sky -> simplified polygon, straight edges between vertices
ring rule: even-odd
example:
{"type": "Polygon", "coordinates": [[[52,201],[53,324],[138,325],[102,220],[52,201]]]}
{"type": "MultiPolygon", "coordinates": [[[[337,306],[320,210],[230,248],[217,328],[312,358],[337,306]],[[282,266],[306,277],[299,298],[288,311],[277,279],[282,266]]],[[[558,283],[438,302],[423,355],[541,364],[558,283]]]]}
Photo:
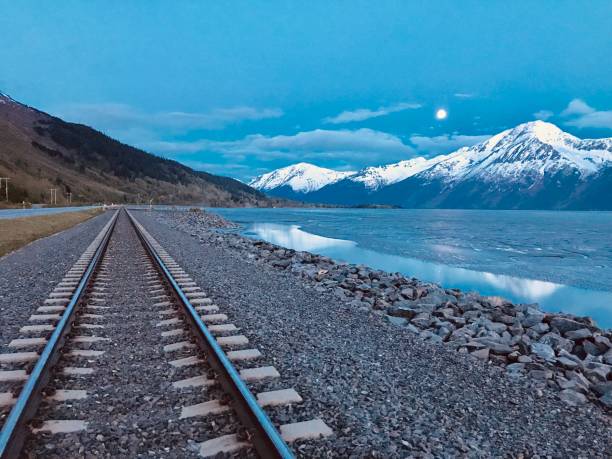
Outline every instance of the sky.
{"type": "Polygon", "coordinates": [[[20,101],[71,121],[84,123],[122,141],[158,155],[171,158],[198,169],[247,181],[260,173],[302,161],[345,171],[422,156],[448,153],[523,122],[539,119],[551,122],[581,138],[612,137],[612,66],[611,1],[384,1],[186,1],[68,1],[40,2],[0,0],[0,90],[20,101]],[[440,108],[448,115],[442,119],[435,117],[440,108]]]}

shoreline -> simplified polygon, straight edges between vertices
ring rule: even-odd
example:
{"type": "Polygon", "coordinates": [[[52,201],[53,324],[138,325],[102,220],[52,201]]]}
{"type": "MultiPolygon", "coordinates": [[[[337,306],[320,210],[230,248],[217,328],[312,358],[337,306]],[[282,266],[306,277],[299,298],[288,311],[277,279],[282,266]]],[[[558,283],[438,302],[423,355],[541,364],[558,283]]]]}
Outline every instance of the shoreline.
{"type": "Polygon", "coordinates": [[[542,312],[535,304],[514,304],[498,297],[486,297],[440,286],[396,273],[388,273],[361,265],[338,263],[328,257],[283,248],[267,242],[248,238],[237,233],[218,230],[237,229],[238,225],[210,212],[163,211],[154,213],[172,226],[196,237],[202,242],[225,246],[239,252],[253,262],[267,264],[275,269],[287,271],[320,292],[330,293],[353,309],[385,317],[390,322],[413,333],[423,340],[451,347],[458,351],[503,368],[510,378],[525,376],[536,382],[556,389],[560,398],[571,407],[591,402],[595,403],[608,413],[612,413],[612,331],[600,329],[589,317],[579,317],[568,314],[542,312]]]}
{"type": "MultiPolygon", "coordinates": [[[[216,212],[228,219],[256,224],[260,223],[297,224],[303,231],[329,238],[356,242],[359,248],[381,254],[395,254],[402,258],[480,273],[487,272],[495,275],[549,283],[565,287],[612,294],[612,275],[606,242],[602,235],[612,230],[610,216],[599,212],[587,218],[576,213],[565,216],[557,212],[535,212],[519,211],[515,214],[487,213],[476,209],[470,217],[464,210],[433,210],[430,215],[423,209],[400,210],[397,214],[386,212],[380,215],[381,227],[380,234],[373,235],[361,224],[368,219],[378,220],[377,212],[360,209],[336,209],[327,214],[328,209],[320,210],[315,220],[309,214],[309,210],[295,209],[271,209],[270,219],[265,219],[268,213],[249,208],[242,211],[209,208],[209,212],[216,212]],[[545,233],[549,227],[562,224],[570,217],[573,231],[583,233],[585,226],[592,227],[584,235],[590,242],[586,250],[577,249],[576,244],[552,234],[552,240],[545,233]],[[497,223],[507,228],[509,237],[508,244],[498,244],[497,223]],[[524,230],[530,228],[544,232],[533,240],[522,235],[524,230]],[[424,224],[436,225],[431,234],[423,234],[424,224]],[[355,228],[344,229],[338,221],[344,221],[355,228]],[[394,219],[402,222],[399,228],[392,228],[394,219]],[[476,225],[478,237],[470,230],[470,225],[476,225]],[[511,264],[507,263],[508,254],[515,258],[511,264]],[[431,237],[441,240],[441,245],[431,241],[431,237]],[[504,221],[496,222],[495,214],[504,221]]],[[[536,300],[508,297],[513,302],[535,302],[536,300]]],[[[426,274],[419,277],[427,280],[426,274]]]]}

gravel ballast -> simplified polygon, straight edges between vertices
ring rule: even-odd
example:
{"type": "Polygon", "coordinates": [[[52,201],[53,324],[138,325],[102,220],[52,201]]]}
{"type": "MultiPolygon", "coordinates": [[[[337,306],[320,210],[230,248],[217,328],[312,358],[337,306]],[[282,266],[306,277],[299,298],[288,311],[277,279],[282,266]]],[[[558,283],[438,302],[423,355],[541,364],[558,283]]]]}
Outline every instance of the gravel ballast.
{"type": "MultiPolygon", "coordinates": [[[[0,351],[5,352],[9,340],[19,337],[18,329],[26,323],[28,317],[41,305],[53,288],[92,241],[112,215],[110,211],[52,236],[35,241],[16,251],[0,258],[0,351]]],[[[2,224],[10,224],[10,220],[5,220],[2,224]]]]}
{"type": "MultiPolygon", "coordinates": [[[[559,456],[608,457],[612,454],[610,417],[597,405],[588,403],[573,407],[560,399],[558,390],[527,377],[510,377],[503,368],[443,345],[424,340],[404,327],[397,327],[377,309],[360,307],[292,274],[257,259],[252,254],[230,246],[227,241],[241,236],[227,235],[217,238],[206,235],[196,226],[172,224],[177,214],[136,212],[135,216],[215,301],[232,316],[234,322],[278,369],[285,387],[295,387],[305,401],[287,414],[291,419],[319,417],[334,429],[335,435],[325,440],[304,442],[295,448],[301,457],[399,457],[464,456],[479,457],[502,456],[559,456]]],[[[272,413],[274,422],[289,422],[282,414],[272,413]]]]}
{"type": "Polygon", "coordinates": [[[27,457],[65,458],[80,457],[171,457],[175,458],[198,457],[196,443],[234,432],[238,423],[232,412],[220,416],[179,419],[182,407],[221,397],[221,389],[217,387],[176,389],[171,386],[173,382],[207,373],[207,367],[201,364],[179,368],[171,367],[169,361],[190,356],[204,357],[195,349],[164,352],[163,345],[189,338],[189,332],[178,338],[161,338],[161,332],[168,329],[157,325],[164,318],[155,304],[165,300],[152,299],[160,294],[150,292],[161,287],[161,283],[152,286],[145,274],[152,266],[148,259],[143,259],[145,252],[126,215],[120,214],[103,261],[103,280],[94,282],[94,286],[105,286],[103,301],[94,303],[109,309],[93,309],[83,304],[81,312],[102,317],[95,318],[79,315],[71,335],[86,335],[100,337],[108,340],[89,344],[77,343],[69,338],[63,351],[63,356],[53,371],[53,378],[45,390],[87,390],[87,398],[63,403],[43,403],[37,412],[36,420],[73,419],[87,421],[87,429],[78,432],[54,435],[43,433],[29,436],[23,454],[27,457]],[[67,367],[83,367],[93,369],[93,374],[84,376],[66,376],[61,371],[67,367]],[[101,355],[93,357],[70,357],[68,351],[80,349],[103,351],[101,355]],[[102,325],[104,328],[78,328],[83,323],[102,325]]]}

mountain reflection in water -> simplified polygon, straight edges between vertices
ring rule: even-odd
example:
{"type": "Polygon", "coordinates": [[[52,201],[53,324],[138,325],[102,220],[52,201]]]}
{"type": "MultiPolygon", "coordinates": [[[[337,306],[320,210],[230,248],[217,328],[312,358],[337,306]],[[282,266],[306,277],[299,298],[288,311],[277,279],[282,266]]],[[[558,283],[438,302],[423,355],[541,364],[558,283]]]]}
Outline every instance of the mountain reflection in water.
{"type": "Polygon", "coordinates": [[[323,237],[303,231],[298,225],[286,225],[271,223],[254,223],[247,227],[245,235],[257,238],[288,248],[300,251],[308,251],[331,257],[335,260],[364,265],[390,272],[400,272],[405,275],[440,284],[446,288],[456,288],[466,291],[476,291],[483,295],[497,295],[517,303],[539,303],[542,309],[554,312],[561,311],[581,316],[587,315],[593,317],[601,327],[612,327],[612,315],[609,310],[612,306],[612,293],[594,290],[582,289],[556,283],[472,270],[400,256],[387,254],[361,248],[353,241],[323,237]]]}

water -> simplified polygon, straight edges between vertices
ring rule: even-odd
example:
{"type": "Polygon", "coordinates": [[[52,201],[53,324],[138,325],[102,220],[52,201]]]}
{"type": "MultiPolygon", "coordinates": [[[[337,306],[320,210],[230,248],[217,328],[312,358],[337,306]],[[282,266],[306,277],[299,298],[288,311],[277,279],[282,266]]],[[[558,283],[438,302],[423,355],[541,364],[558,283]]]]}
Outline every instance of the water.
{"type": "Polygon", "coordinates": [[[539,303],[544,310],[592,316],[601,327],[612,328],[612,213],[606,212],[459,211],[449,210],[308,209],[210,209],[244,226],[245,235],[265,240],[285,247],[317,253],[352,263],[362,264],[392,272],[396,271],[427,281],[437,282],[445,287],[477,291],[484,295],[498,295],[515,302],[539,303]]]}
{"type": "Polygon", "coordinates": [[[79,207],[65,207],[43,208],[21,209],[4,209],[0,210],[0,219],[8,219],[24,217],[43,215],[53,214],[58,213],[80,211],[91,208],[95,207],[97,206],[83,206],[79,207]]]}

